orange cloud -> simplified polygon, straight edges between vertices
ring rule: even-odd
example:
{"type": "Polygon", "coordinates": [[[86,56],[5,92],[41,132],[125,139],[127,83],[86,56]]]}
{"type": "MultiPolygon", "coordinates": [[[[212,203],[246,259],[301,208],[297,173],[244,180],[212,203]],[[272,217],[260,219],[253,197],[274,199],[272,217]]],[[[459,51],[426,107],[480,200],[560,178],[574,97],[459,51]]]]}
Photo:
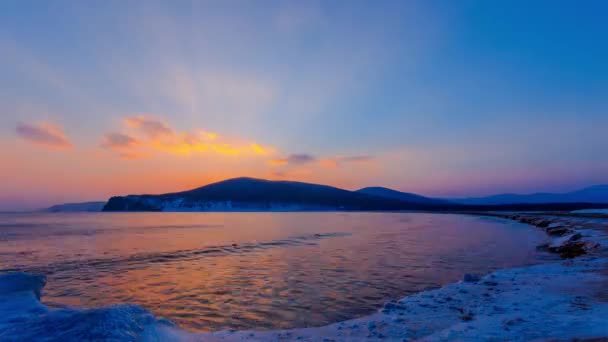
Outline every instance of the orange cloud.
{"type": "Polygon", "coordinates": [[[274,151],[273,149],[269,147],[265,147],[260,145],[256,143],[254,143],[250,145],[251,150],[255,153],[261,155],[267,155],[273,153],[274,151]]]}
{"type": "Polygon", "coordinates": [[[282,159],[274,159],[269,161],[269,165],[274,166],[283,166],[288,164],[288,161],[284,158],[280,158],[282,159]]]}
{"type": "Polygon", "coordinates": [[[239,139],[223,137],[216,133],[198,129],[191,132],[182,132],[174,130],[167,124],[149,115],[141,115],[123,119],[126,129],[130,130],[130,134],[118,133],[105,134],[102,146],[119,152],[120,156],[126,159],[135,159],[148,156],[157,151],[181,155],[189,155],[193,153],[204,153],[211,154],[251,156],[260,155],[268,155],[274,153],[275,149],[269,146],[264,146],[258,143],[239,139]]]}
{"type": "Polygon", "coordinates": [[[320,165],[326,168],[336,168],[339,166],[338,162],[334,159],[323,159],[319,161],[320,165]]]}
{"type": "Polygon", "coordinates": [[[63,131],[61,127],[48,123],[29,124],[25,123],[19,123],[16,128],[16,132],[18,136],[27,141],[38,145],[44,147],[52,149],[64,149],[71,148],[73,145],[63,131]]]}

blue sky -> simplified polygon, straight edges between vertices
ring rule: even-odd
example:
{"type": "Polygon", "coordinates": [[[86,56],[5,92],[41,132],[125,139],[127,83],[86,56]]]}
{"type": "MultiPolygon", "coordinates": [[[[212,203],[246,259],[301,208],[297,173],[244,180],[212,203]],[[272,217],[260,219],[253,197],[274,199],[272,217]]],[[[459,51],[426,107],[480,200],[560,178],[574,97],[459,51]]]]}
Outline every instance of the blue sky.
{"type": "Polygon", "coordinates": [[[379,184],[430,195],[481,195],[499,192],[561,191],[608,181],[608,112],[608,24],[604,18],[608,5],[602,1],[202,1],[3,1],[0,5],[0,114],[0,156],[8,166],[0,174],[8,182],[0,188],[0,206],[37,206],[55,201],[96,199],[122,193],[172,191],[238,175],[320,182],[350,188],[379,184]]]}

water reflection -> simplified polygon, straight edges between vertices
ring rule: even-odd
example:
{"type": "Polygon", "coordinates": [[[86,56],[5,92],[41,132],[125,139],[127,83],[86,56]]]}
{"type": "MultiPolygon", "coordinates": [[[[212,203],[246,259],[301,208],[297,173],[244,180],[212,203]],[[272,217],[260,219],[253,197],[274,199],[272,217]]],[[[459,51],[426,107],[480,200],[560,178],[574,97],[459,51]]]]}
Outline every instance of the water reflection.
{"type": "Polygon", "coordinates": [[[321,325],[370,313],[378,309],[386,300],[458,280],[466,272],[485,273],[498,268],[534,263],[545,257],[536,253],[533,247],[545,238],[542,233],[520,224],[466,216],[398,213],[116,213],[112,214],[61,214],[3,215],[3,223],[0,227],[0,268],[44,272],[50,276],[44,298],[49,305],[90,307],[127,302],[140,304],[188,329],[195,330],[287,328],[321,325]]]}

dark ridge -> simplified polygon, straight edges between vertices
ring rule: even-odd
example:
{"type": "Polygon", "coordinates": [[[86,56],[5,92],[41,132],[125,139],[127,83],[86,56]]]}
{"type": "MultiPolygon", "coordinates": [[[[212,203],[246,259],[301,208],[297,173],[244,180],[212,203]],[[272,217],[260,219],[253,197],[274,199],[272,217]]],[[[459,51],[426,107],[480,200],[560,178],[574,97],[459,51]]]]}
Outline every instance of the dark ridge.
{"type": "Polygon", "coordinates": [[[370,211],[392,211],[409,210],[432,211],[513,211],[517,210],[530,211],[567,211],[583,209],[608,208],[608,203],[575,202],[571,203],[523,203],[492,205],[475,205],[436,200],[413,194],[402,193],[388,189],[382,189],[383,196],[368,193],[371,191],[350,191],[325,185],[288,181],[273,181],[244,177],[222,181],[191,190],[157,195],[133,195],[113,197],[105,204],[103,211],[162,211],[168,204],[171,209],[201,211],[218,211],[209,203],[219,203],[230,202],[232,206],[229,211],[267,211],[280,206],[297,206],[292,210],[303,211],[311,210],[370,211]],[[388,192],[392,196],[385,196],[388,192]]]}
{"type": "Polygon", "coordinates": [[[307,207],[311,210],[388,210],[423,209],[428,206],[417,203],[413,203],[406,207],[402,201],[374,196],[355,192],[324,185],[289,181],[272,181],[250,178],[235,178],[207,185],[202,187],[187,191],[157,195],[131,195],[123,197],[112,197],[104,207],[104,211],[158,211],[163,209],[157,203],[178,200],[183,200],[182,207],[187,208],[202,202],[221,202],[230,201],[235,204],[235,208],[252,209],[271,209],[273,204],[297,205],[307,207]]]}
{"type": "Polygon", "coordinates": [[[520,204],[562,203],[599,203],[608,204],[608,185],[595,185],[571,192],[561,193],[545,193],[523,194],[501,194],[484,197],[450,199],[456,203],[474,205],[487,205],[520,204]]]}
{"type": "Polygon", "coordinates": [[[394,199],[413,203],[430,204],[439,204],[446,205],[450,203],[446,200],[431,198],[411,193],[403,192],[383,187],[367,187],[357,190],[356,192],[370,195],[380,197],[394,199]]]}

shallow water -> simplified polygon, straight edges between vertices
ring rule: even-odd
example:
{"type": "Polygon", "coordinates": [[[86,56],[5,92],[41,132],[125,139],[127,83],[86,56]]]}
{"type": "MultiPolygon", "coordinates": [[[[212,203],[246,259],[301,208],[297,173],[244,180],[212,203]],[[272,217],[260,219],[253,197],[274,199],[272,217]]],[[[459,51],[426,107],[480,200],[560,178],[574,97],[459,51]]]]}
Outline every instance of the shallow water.
{"type": "Polygon", "coordinates": [[[546,238],[543,233],[528,226],[504,220],[456,215],[410,213],[97,213],[67,214],[0,214],[0,269],[45,273],[49,278],[42,301],[51,306],[96,307],[128,302],[139,304],[187,329],[201,331],[232,329],[271,329],[318,326],[371,313],[388,300],[462,279],[463,273],[485,273],[501,268],[537,263],[550,257],[536,252],[534,247],[546,238]]]}

